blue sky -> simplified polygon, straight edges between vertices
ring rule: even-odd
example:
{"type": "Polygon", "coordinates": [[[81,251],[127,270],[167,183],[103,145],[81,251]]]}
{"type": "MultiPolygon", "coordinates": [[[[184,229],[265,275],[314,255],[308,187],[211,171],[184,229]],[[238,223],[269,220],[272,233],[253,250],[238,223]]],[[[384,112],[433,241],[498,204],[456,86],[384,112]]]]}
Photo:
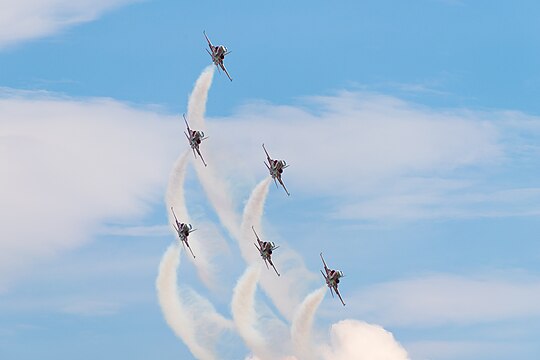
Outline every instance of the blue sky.
{"type": "MultiPolygon", "coordinates": [[[[216,72],[208,96],[206,122],[210,136],[206,149],[212,166],[230,189],[236,212],[240,212],[254,186],[266,176],[260,143],[265,141],[271,154],[292,164],[283,176],[292,197],[270,186],[263,222],[267,237],[300,255],[306,269],[316,274],[321,264],[317,254],[323,250],[329,263],[347,273],[341,287],[348,307],[344,308],[327,295],[316,317],[317,336],[327,340],[330,325],[341,319],[357,319],[384,326],[415,360],[539,358],[538,334],[540,330],[539,155],[540,124],[538,103],[540,46],[537,2],[433,0],[401,2],[395,1],[289,2],[257,3],[245,1],[192,3],[174,1],[80,0],[5,4],[7,17],[0,19],[0,148],[7,175],[0,181],[3,225],[0,240],[0,359],[67,358],[193,358],[189,350],[169,329],[160,310],[154,286],[160,259],[173,238],[167,229],[164,195],[169,173],[177,156],[186,149],[179,114],[187,111],[188,95],[209,60],[202,31],[233,52],[225,61],[234,82],[216,72]]],[[[191,167],[186,180],[187,205],[193,219],[219,233],[222,255],[215,258],[220,286],[210,290],[198,282],[196,268],[183,257],[180,288],[193,288],[209,299],[220,313],[229,318],[232,289],[246,267],[235,242],[226,233],[191,167]]],[[[229,333],[219,340],[221,359],[238,359],[250,352],[237,334],[229,333]]],[[[279,314],[268,295],[259,289],[256,298],[279,314]]]]}

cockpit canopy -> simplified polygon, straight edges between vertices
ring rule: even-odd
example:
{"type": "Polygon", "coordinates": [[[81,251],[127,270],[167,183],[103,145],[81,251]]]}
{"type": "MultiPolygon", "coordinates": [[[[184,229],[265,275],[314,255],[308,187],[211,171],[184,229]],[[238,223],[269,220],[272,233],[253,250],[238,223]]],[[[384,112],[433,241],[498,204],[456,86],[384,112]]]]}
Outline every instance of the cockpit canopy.
{"type": "Polygon", "coordinates": [[[204,132],[202,131],[198,131],[198,133],[201,139],[202,138],[204,137],[204,132]]]}
{"type": "Polygon", "coordinates": [[[286,164],[285,160],[280,160],[280,162],[283,168],[284,166],[285,168],[286,164]]]}

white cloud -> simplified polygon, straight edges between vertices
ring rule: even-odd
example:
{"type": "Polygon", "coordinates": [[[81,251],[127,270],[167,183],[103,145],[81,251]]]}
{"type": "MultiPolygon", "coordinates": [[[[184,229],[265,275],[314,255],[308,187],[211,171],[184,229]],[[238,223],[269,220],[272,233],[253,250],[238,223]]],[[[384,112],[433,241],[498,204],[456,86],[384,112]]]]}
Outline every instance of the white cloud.
{"type": "Polygon", "coordinates": [[[106,226],[100,229],[99,232],[102,235],[122,236],[133,237],[155,237],[153,238],[159,237],[170,236],[171,231],[168,225],[151,225],[149,226],[106,226]]]}
{"type": "Polygon", "coordinates": [[[520,188],[490,191],[480,189],[471,182],[431,178],[410,178],[404,180],[400,183],[377,190],[371,194],[341,207],[334,215],[339,218],[377,220],[400,220],[446,218],[503,217],[522,216],[540,216],[540,188],[520,188]]]}
{"type": "MultiPolygon", "coordinates": [[[[261,144],[265,141],[272,156],[286,159],[290,164],[283,177],[293,194],[333,196],[336,215],[343,217],[371,219],[404,217],[421,218],[432,212],[444,217],[464,213],[468,216],[496,215],[500,216],[537,214],[538,189],[533,187],[477,191],[474,186],[477,179],[453,177],[456,169],[474,169],[511,162],[514,151],[527,152],[539,130],[539,119],[511,112],[481,113],[466,111],[436,111],[380,95],[344,92],[332,97],[312,97],[307,104],[316,110],[310,112],[301,107],[251,104],[229,118],[208,120],[210,139],[205,145],[216,171],[233,184],[240,184],[243,197],[256,180],[266,175],[261,144]],[[503,137],[508,128],[511,136],[503,137]]],[[[162,192],[175,156],[186,147],[181,120],[145,109],[130,107],[110,99],[74,99],[54,97],[46,93],[4,91],[0,95],[0,160],[6,170],[0,180],[1,216],[5,225],[0,228],[0,290],[8,278],[16,277],[24,266],[37,260],[80,245],[107,223],[118,221],[127,227],[135,217],[144,215],[152,203],[162,198],[162,192]]],[[[131,229],[130,234],[160,231],[160,227],[131,229]]]]}
{"type": "MultiPolygon", "coordinates": [[[[284,174],[284,179],[301,191],[317,191],[362,194],[365,190],[365,186],[393,176],[432,174],[438,172],[444,174],[463,166],[484,164],[497,161],[501,154],[501,149],[498,143],[498,130],[494,125],[483,119],[463,112],[438,112],[410,104],[394,98],[370,94],[344,92],[332,97],[312,97],[308,105],[318,110],[316,114],[300,107],[253,104],[240,109],[238,113],[219,122],[207,122],[211,133],[223,134],[207,145],[217,148],[226,148],[235,154],[231,158],[242,163],[235,165],[264,170],[260,159],[265,157],[260,144],[265,142],[271,156],[286,159],[291,165],[284,174]],[[243,142],[237,141],[241,135],[243,142]]],[[[227,154],[222,154],[221,161],[228,162],[227,154]]]]}
{"type": "Polygon", "coordinates": [[[94,20],[104,12],[128,3],[137,1],[139,0],[3,0],[1,4],[0,19],[0,48],[26,40],[50,35],[58,32],[67,27],[77,24],[94,20]]]}
{"type": "Polygon", "coordinates": [[[344,320],[332,325],[331,331],[331,348],[327,348],[323,353],[326,360],[349,360],[353,359],[358,360],[408,360],[409,358],[404,348],[396,341],[391,333],[379,326],[366,323],[354,320],[344,320]]]}
{"type": "Polygon", "coordinates": [[[473,341],[463,340],[461,341],[418,341],[407,344],[407,348],[410,353],[412,358],[416,360],[428,360],[435,359],[439,360],[470,359],[486,358],[493,359],[501,359],[516,358],[519,353],[523,352],[523,344],[498,342],[494,341],[473,341]]]}
{"type": "Polygon", "coordinates": [[[358,313],[365,317],[388,326],[413,326],[426,327],[453,324],[462,325],[493,322],[511,319],[540,316],[540,279],[506,274],[505,276],[498,274],[487,276],[474,276],[468,277],[444,274],[437,274],[419,278],[388,282],[368,287],[356,295],[354,300],[349,301],[358,313]]]}
{"type": "Polygon", "coordinates": [[[233,115],[208,121],[209,134],[221,134],[207,143],[212,163],[222,167],[221,172],[227,174],[227,178],[240,178],[235,184],[249,187],[267,171],[262,164],[264,157],[261,145],[264,141],[272,157],[286,160],[291,166],[284,172],[283,179],[292,194],[331,195],[336,201],[328,213],[341,218],[372,220],[382,220],[493,216],[523,216],[538,215],[537,189],[528,184],[523,187],[516,181],[494,185],[493,173],[516,172],[514,167],[527,162],[532,166],[521,168],[528,172],[535,162],[533,155],[540,153],[534,140],[540,138],[539,119],[514,112],[484,112],[461,109],[437,110],[424,107],[395,98],[376,94],[343,92],[333,96],[308,98],[306,106],[282,106],[263,103],[253,103],[243,107],[233,115]],[[523,196],[511,196],[526,193],[534,195],[533,199],[523,196]]]}
{"type": "Polygon", "coordinates": [[[25,94],[23,96],[11,95],[0,98],[0,134],[0,161],[5,170],[0,178],[1,217],[4,223],[0,229],[0,284],[18,275],[19,271],[36,260],[83,244],[101,221],[126,221],[143,215],[157,199],[161,198],[170,167],[181,145],[175,138],[182,131],[177,120],[143,110],[131,108],[109,99],[68,100],[25,94]]]}

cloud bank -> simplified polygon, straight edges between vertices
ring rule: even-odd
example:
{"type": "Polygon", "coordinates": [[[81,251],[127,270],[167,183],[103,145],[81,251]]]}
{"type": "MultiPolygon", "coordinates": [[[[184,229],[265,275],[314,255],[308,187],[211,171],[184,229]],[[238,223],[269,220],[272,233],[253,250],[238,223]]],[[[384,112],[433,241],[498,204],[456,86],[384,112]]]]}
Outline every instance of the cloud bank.
{"type": "Polygon", "coordinates": [[[53,97],[45,93],[10,92],[0,93],[0,134],[0,160],[5,170],[0,178],[1,217],[4,223],[0,229],[0,289],[10,279],[16,278],[27,265],[79,246],[89,240],[103,222],[122,224],[145,215],[162,196],[170,166],[180,149],[175,134],[182,132],[178,122],[172,118],[142,109],[135,109],[110,99],[69,99],[53,97]]]}

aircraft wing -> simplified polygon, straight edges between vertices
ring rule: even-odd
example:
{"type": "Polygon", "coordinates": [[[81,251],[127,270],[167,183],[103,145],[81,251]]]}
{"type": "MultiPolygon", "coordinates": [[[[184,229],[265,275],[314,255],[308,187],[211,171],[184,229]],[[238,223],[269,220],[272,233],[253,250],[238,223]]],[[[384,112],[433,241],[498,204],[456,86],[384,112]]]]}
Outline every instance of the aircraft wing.
{"type": "MultiPolygon", "coordinates": [[[[266,154],[267,158],[269,164],[271,164],[271,159],[264,145],[264,144],[263,142],[262,146],[266,154]]],[[[267,166],[268,168],[268,165],[267,166]]],[[[269,169],[270,171],[270,168],[269,169]]]]}
{"type": "Polygon", "coordinates": [[[262,256],[262,251],[260,247],[259,248],[260,244],[259,243],[259,247],[258,245],[254,243],[254,245],[261,254],[262,256]]]}
{"type": "Polygon", "coordinates": [[[257,233],[256,232],[254,228],[254,226],[252,226],[252,229],[256,237],[258,244],[259,242],[259,246],[262,244],[260,244],[261,242],[260,238],[259,238],[257,233]]]}
{"type": "Polygon", "coordinates": [[[188,122],[185,116],[185,114],[183,114],[183,117],[185,121],[186,127],[187,125],[188,132],[191,136],[191,130],[189,126],[188,122]]]}
{"type": "Polygon", "coordinates": [[[280,276],[279,272],[278,272],[270,258],[269,257],[268,261],[270,264],[274,269],[277,275],[280,276]]]}
{"type": "Polygon", "coordinates": [[[329,269],[326,264],[322,255],[322,253],[320,253],[320,256],[322,260],[326,274],[325,277],[325,279],[328,279],[328,273],[329,269]]]}
{"type": "Polygon", "coordinates": [[[197,145],[196,150],[200,157],[205,167],[208,165],[206,164],[204,159],[200,152],[199,148],[197,145]]]}
{"type": "Polygon", "coordinates": [[[191,247],[190,247],[188,242],[186,238],[183,242],[184,244],[185,242],[185,244],[190,251],[194,259],[195,259],[195,256],[192,251],[191,247]]]}
{"type": "Polygon", "coordinates": [[[334,289],[336,293],[341,301],[343,305],[344,307],[345,305],[345,304],[342,298],[340,293],[339,293],[337,285],[336,287],[335,285],[334,289]]]}
{"type": "Polygon", "coordinates": [[[207,41],[210,48],[211,50],[213,47],[211,43],[211,42],[205,32],[204,30],[203,33],[207,41]]]}
{"type": "Polygon", "coordinates": [[[279,176],[278,180],[284,189],[288,196],[290,196],[290,194],[286,188],[281,178],[281,176],[279,176]]]}
{"type": "Polygon", "coordinates": [[[325,279],[326,283],[328,283],[328,279],[327,275],[324,274],[322,270],[321,271],[320,269],[321,273],[325,279]]]}
{"type": "Polygon", "coordinates": [[[176,223],[178,223],[178,220],[174,212],[173,206],[172,208],[171,206],[171,210],[175,219],[176,223]]]}
{"type": "Polygon", "coordinates": [[[223,63],[223,61],[221,61],[219,66],[221,67],[221,68],[226,74],[230,80],[231,82],[232,80],[232,79],[228,72],[223,63]]]}

